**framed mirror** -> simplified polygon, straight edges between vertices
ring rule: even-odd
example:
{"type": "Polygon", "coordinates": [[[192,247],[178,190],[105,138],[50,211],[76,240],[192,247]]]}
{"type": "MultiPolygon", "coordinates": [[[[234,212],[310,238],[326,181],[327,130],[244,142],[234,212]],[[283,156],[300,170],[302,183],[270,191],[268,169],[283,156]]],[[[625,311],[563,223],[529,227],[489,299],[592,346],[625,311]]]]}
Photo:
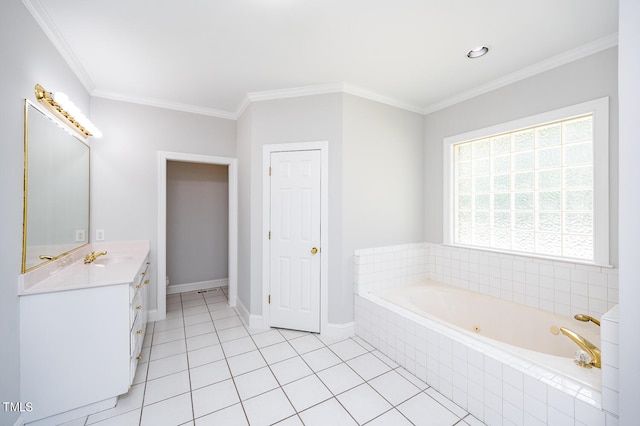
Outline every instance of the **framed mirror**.
{"type": "Polygon", "coordinates": [[[90,147],[65,125],[45,112],[29,101],[25,99],[25,151],[23,241],[22,264],[22,274],[88,244],[89,228],[89,161],[90,147]]]}

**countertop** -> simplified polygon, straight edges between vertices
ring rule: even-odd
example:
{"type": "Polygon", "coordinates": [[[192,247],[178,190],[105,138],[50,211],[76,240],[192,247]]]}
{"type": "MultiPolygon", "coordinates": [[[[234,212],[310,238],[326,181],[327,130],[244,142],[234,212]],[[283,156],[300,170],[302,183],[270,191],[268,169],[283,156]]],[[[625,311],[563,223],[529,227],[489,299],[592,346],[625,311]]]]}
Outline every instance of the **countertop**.
{"type": "Polygon", "coordinates": [[[26,274],[20,275],[18,294],[20,296],[103,286],[132,282],[149,252],[149,241],[130,241],[126,242],[93,243],[80,251],[72,253],[68,259],[62,259],[26,274]],[[107,251],[106,255],[98,257],[92,264],[84,264],[84,256],[92,251],[98,252],[107,251]]]}

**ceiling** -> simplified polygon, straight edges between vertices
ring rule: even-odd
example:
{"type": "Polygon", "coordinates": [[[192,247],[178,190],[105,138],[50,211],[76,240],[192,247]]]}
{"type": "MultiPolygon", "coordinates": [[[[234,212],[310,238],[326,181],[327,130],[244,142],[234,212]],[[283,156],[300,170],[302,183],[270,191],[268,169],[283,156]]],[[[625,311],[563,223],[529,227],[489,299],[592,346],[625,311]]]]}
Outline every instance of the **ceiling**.
{"type": "Polygon", "coordinates": [[[119,0],[97,1],[74,0],[23,0],[40,25],[92,95],[235,119],[250,100],[290,96],[309,93],[349,92],[422,113],[428,112],[617,44],[618,2],[613,0],[546,0],[524,1],[502,0],[119,0]],[[467,50],[483,44],[490,48],[489,55],[471,60],[466,57],[467,50]]]}

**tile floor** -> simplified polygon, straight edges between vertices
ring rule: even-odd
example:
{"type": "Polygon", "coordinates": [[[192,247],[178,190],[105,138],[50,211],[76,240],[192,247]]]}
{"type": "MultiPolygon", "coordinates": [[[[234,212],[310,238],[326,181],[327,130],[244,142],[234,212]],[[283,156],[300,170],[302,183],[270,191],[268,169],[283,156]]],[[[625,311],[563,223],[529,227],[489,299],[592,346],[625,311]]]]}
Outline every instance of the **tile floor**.
{"type": "Polygon", "coordinates": [[[319,335],[282,329],[256,330],[247,328],[233,309],[227,305],[226,287],[202,293],[192,292],[167,296],[167,319],[148,325],[142,356],[133,385],[128,393],[120,398],[115,407],[72,422],[67,425],[125,426],[130,425],[267,425],[277,423],[281,425],[482,425],[480,421],[413,376],[359,338],[328,339],[319,335]]]}

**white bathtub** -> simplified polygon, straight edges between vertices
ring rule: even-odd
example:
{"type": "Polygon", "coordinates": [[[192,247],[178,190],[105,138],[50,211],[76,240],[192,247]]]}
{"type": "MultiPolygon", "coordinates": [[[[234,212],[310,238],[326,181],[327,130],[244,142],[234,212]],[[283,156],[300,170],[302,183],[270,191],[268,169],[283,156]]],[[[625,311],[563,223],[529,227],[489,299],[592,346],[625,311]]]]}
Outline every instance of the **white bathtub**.
{"type": "Polygon", "coordinates": [[[597,368],[583,368],[574,363],[574,356],[579,347],[567,337],[557,331],[562,327],[570,329],[584,337],[596,346],[600,347],[599,327],[592,323],[586,323],[516,303],[438,283],[433,281],[426,281],[417,285],[380,290],[370,295],[374,300],[378,298],[442,326],[450,329],[450,334],[466,336],[464,340],[468,342],[470,336],[479,343],[488,345],[504,352],[509,355],[521,358],[534,365],[551,371],[581,383],[598,391],[601,389],[601,371],[597,368]]]}

